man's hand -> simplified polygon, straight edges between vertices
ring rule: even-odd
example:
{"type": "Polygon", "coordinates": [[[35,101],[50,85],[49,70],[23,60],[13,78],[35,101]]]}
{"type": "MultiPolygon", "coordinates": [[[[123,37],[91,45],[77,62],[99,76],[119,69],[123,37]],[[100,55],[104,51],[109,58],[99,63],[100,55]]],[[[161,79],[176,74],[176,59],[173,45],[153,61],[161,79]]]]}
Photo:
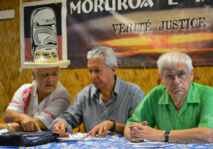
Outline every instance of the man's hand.
{"type": "Polygon", "coordinates": [[[135,142],[136,142],[144,141],[144,137],[145,137],[143,132],[142,134],[143,127],[143,123],[139,123],[133,122],[132,123],[129,127],[130,132],[129,130],[130,139],[129,137],[130,141],[135,142]]]}
{"type": "Polygon", "coordinates": [[[129,131],[130,136],[130,140],[134,142],[140,142],[145,140],[143,139],[154,141],[158,138],[156,138],[161,132],[162,134],[164,133],[156,129],[152,128],[148,126],[147,127],[147,122],[145,121],[141,123],[139,123],[131,122],[133,123],[129,126],[130,132],[129,131]]]}
{"type": "Polygon", "coordinates": [[[66,123],[64,121],[60,120],[56,121],[56,122],[53,126],[52,131],[59,134],[60,137],[69,137],[69,133],[66,132],[66,123]]]}
{"type": "Polygon", "coordinates": [[[21,117],[20,123],[24,131],[39,131],[40,133],[41,129],[38,122],[37,122],[35,118],[31,118],[31,117],[25,114],[22,114],[21,117]]]}
{"type": "Polygon", "coordinates": [[[7,124],[0,123],[0,129],[7,129],[7,124]]]}
{"type": "Polygon", "coordinates": [[[91,138],[94,138],[98,133],[98,137],[101,138],[102,137],[102,133],[104,133],[104,137],[108,136],[107,135],[107,130],[111,129],[113,126],[113,122],[108,120],[106,121],[105,121],[96,126],[89,132],[87,134],[85,137],[85,138],[89,136],[91,136],[91,138]]]}

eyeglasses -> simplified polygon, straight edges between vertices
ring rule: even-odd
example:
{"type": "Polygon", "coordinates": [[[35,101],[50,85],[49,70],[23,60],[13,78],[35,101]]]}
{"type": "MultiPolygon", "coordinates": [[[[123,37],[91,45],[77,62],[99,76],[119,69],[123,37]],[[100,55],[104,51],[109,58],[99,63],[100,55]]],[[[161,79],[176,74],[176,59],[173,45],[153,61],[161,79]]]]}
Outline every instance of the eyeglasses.
{"type": "Polygon", "coordinates": [[[175,73],[169,72],[168,71],[164,73],[164,78],[166,81],[167,82],[171,82],[175,80],[175,76],[177,76],[177,78],[181,81],[185,81],[187,77],[187,73],[183,70],[179,71],[175,73]]]}

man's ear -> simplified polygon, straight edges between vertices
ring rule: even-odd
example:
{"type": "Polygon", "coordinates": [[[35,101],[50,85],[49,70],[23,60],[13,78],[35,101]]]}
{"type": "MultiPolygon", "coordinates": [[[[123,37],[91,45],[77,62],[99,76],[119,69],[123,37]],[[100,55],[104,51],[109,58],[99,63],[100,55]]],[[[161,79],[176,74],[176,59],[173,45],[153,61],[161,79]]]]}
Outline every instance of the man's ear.
{"type": "Polygon", "coordinates": [[[159,77],[162,82],[162,77],[160,73],[159,72],[159,77]]]}
{"type": "Polygon", "coordinates": [[[114,64],[111,68],[113,72],[113,74],[115,74],[117,70],[117,66],[115,65],[114,64]]]}
{"type": "Polygon", "coordinates": [[[34,76],[36,76],[34,71],[32,71],[32,75],[34,80],[36,80],[36,77],[34,76]]]}
{"type": "Polygon", "coordinates": [[[193,81],[194,75],[194,69],[192,69],[190,73],[191,81],[193,81]]]}
{"type": "Polygon", "coordinates": [[[162,80],[162,76],[159,72],[158,76],[159,74],[159,78],[162,84],[163,84],[162,80]]]}

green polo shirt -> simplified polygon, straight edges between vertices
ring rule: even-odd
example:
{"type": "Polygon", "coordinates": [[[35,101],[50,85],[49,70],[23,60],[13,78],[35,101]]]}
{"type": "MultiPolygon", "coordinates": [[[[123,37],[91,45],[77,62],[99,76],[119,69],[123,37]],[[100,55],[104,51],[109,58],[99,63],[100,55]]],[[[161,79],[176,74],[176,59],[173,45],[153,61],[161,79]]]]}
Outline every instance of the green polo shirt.
{"type": "Polygon", "coordinates": [[[198,84],[192,82],[190,88],[189,92],[181,108],[179,114],[176,110],[172,100],[165,87],[165,86],[161,85],[156,87],[147,94],[143,100],[135,110],[131,118],[129,118],[126,124],[131,124],[131,122],[140,122],[147,121],[149,126],[154,127],[156,124],[159,130],[173,130],[188,129],[198,127],[208,127],[213,129],[213,88],[211,87],[198,84]]]}

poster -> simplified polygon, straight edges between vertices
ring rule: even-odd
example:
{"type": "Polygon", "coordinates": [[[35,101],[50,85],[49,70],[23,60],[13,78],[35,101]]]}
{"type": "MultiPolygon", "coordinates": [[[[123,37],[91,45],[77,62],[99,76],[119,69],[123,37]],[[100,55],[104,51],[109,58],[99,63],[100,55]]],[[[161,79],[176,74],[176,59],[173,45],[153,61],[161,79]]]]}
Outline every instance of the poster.
{"type": "MultiPolygon", "coordinates": [[[[64,16],[60,16],[66,20],[61,19],[62,23],[67,25],[62,26],[62,33],[65,32],[61,37],[67,41],[62,48],[63,58],[72,60],[68,68],[83,68],[87,67],[87,61],[86,56],[87,52],[95,46],[107,46],[113,49],[118,59],[118,67],[141,67],[146,66],[156,67],[156,62],[159,56],[163,53],[171,51],[180,51],[186,53],[191,56],[194,66],[213,66],[213,59],[212,61],[213,54],[213,1],[207,0],[68,0],[63,2],[64,8],[63,6],[61,11],[65,10],[64,16]]],[[[44,5],[39,3],[38,1],[37,6],[44,5]]],[[[31,3],[27,5],[29,8],[31,3]]],[[[33,38],[29,36],[28,38],[33,38]]],[[[25,43],[30,41],[25,41],[25,43]]]]}
{"type": "Polygon", "coordinates": [[[21,22],[20,20],[21,31],[21,60],[22,64],[27,61],[34,61],[34,54],[36,50],[48,50],[55,49],[59,52],[58,53],[59,60],[65,60],[67,59],[67,55],[66,28],[66,23],[65,19],[66,15],[66,6],[64,2],[58,0],[57,2],[51,1],[42,1],[26,3],[23,4],[23,7],[20,8],[20,14],[21,22]]]}

